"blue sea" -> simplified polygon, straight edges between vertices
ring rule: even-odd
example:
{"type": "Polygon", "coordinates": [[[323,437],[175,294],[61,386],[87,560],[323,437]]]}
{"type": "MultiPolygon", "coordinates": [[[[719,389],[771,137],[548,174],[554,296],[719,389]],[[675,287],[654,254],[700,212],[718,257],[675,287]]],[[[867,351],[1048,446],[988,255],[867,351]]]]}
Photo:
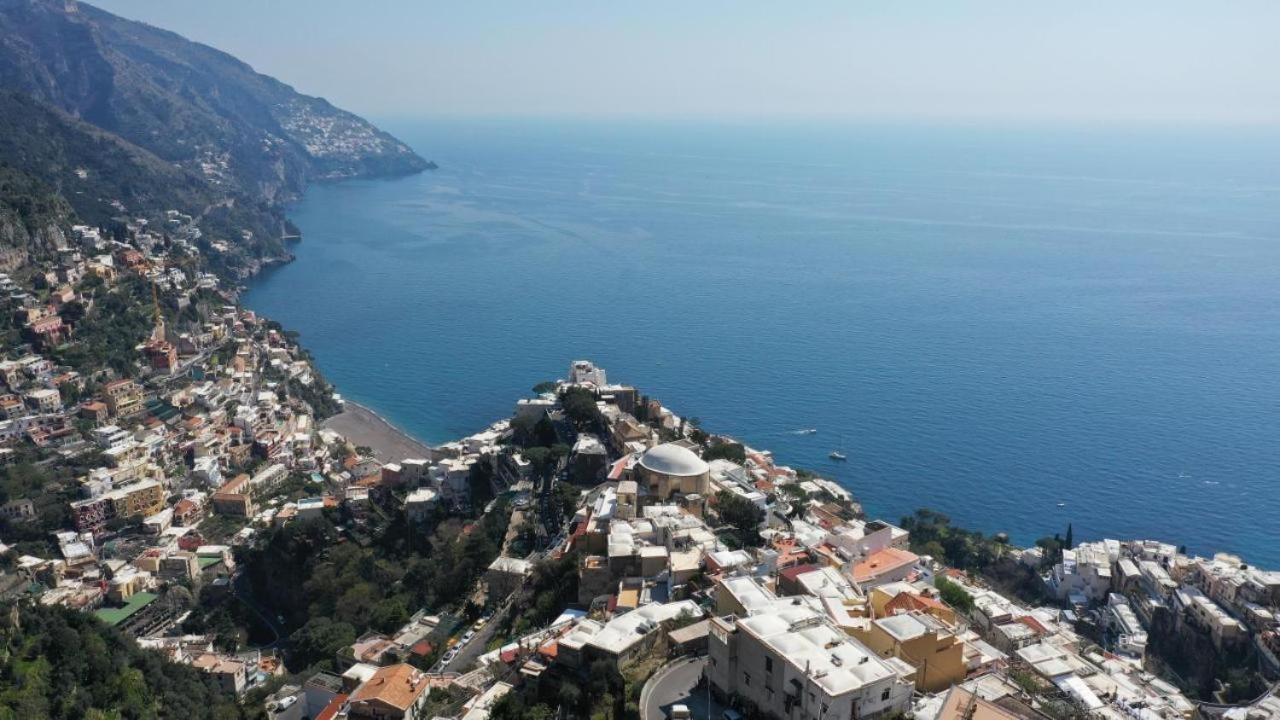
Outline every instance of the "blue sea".
{"type": "Polygon", "coordinates": [[[710,429],[774,451],[780,462],[829,474],[856,493],[871,514],[895,521],[919,506],[941,509],[958,523],[1026,542],[1073,526],[1076,539],[1150,537],[1187,545],[1192,552],[1234,551],[1263,566],[1280,564],[1280,133],[1255,130],[884,126],[787,123],[725,124],[479,120],[388,123],[389,128],[441,168],[409,178],[316,185],[290,213],[304,233],[295,262],[261,275],[244,298],[248,305],[296,330],[338,389],[430,443],[468,434],[504,415],[538,381],[563,376],[571,359],[588,358],[710,429]],[[832,449],[848,454],[845,464],[828,460],[832,449]]]}

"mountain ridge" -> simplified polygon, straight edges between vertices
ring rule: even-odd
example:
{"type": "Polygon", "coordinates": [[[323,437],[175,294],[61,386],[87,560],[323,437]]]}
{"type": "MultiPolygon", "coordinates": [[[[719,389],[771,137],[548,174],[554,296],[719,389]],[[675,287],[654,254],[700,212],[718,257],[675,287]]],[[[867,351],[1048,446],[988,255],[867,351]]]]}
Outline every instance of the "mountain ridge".
{"type": "Polygon", "coordinates": [[[0,0],[0,125],[18,130],[13,141],[0,140],[0,164],[15,167],[58,189],[86,222],[103,223],[102,202],[118,213],[147,213],[173,208],[193,215],[215,204],[234,209],[224,241],[235,243],[239,256],[225,263],[234,275],[251,274],[264,262],[288,258],[279,237],[290,233],[281,207],[300,196],[310,182],[355,177],[382,177],[410,174],[435,167],[399,140],[369,122],[318,97],[305,95],[222,51],[150,25],[126,19],[75,0],[0,0]],[[85,168],[97,168],[94,198],[79,197],[85,168]],[[252,240],[231,228],[237,222],[249,231],[252,240]],[[116,166],[129,181],[111,177],[116,166]]]}

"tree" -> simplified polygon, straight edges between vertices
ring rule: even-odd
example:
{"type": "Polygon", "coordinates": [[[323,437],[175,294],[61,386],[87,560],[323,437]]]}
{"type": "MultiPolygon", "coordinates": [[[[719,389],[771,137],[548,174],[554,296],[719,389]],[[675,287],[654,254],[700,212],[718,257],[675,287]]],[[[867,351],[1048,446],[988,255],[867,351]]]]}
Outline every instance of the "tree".
{"type": "Polygon", "coordinates": [[[1069,522],[1064,542],[1065,549],[1074,549],[1073,532],[1073,526],[1069,522]]]}
{"type": "Polygon", "coordinates": [[[928,556],[938,560],[945,558],[946,553],[941,543],[935,540],[931,540],[918,547],[921,552],[918,554],[928,556]]]}
{"type": "Polygon", "coordinates": [[[764,519],[764,511],[751,501],[727,490],[722,490],[715,496],[716,502],[716,510],[721,520],[727,525],[732,527],[739,542],[745,546],[756,546],[760,544],[761,540],[758,530],[759,526],[764,519]]]}
{"type": "MultiPolygon", "coordinates": [[[[157,652],[142,649],[128,636],[99,622],[94,616],[58,607],[23,605],[18,610],[19,624],[0,628],[0,678],[0,718],[139,718],[180,717],[192,720],[213,720],[247,717],[249,708],[238,706],[233,697],[221,693],[213,679],[189,666],[173,663],[157,652]]],[[[1,605],[0,618],[8,618],[12,606],[1,605]]]]}
{"type": "Polygon", "coordinates": [[[598,407],[595,394],[590,390],[580,387],[572,387],[567,389],[561,397],[561,405],[567,417],[581,430],[595,427],[600,423],[601,415],[598,407]]]}
{"type": "Polygon", "coordinates": [[[1035,545],[1042,548],[1045,561],[1050,564],[1056,563],[1060,557],[1063,549],[1063,542],[1059,536],[1056,534],[1051,537],[1046,536],[1036,540],[1035,545]]]}
{"type": "Polygon", "coordinates": [[[491,500],[494,496],[492,481],[494,473],[491,463],[485,458],[473,464],[469,472],[468,481],[472,505],[477,508],[481,508],[491,500]]]}
{"type": "Polygon", "coordinates": [[[536,432],[539,420],[533,416],[527,415],[519,415],[512,418],[511,423],[515,444],[523,447],[528,446],[536,442],[536,432]]]}
{"type": "Polygon", "coordinates": [[[710,447],[703,454],[703,459],[708,462],[717,459],[726,459],[741,465],[745,463],[746,459],[745,447],[742,444],[733,442],[721,442],[710,447]]]}
{"type": "Polygon", "coordinates": [[[375,607],[371,616],[371,624],[381,632],[390,633],[403,626],[410,618],[410,614],[403,599],[399,597],[393,597],[384,600],[375,607]]]}
{"type": "Polygon", "coordinates": [[[74,383],[68,382],[64,382],[57,387],[62,401],[64,405],[73,405],[79,401],[80,397],[80,393],[79,389],[74,383]]]}
{"type": "Polygon", "coordinates": [[[532,392],[536,394],[541,395],[546,393],[553,392],[557,389],[558,385],[557,381],[542,381],[532,387],[532,392]]]}
{"type": "Polygon", "coordinates": [[[344,622],[335,622],[326,617],[318,617],[310,620],[290,637],[293,652],[298,658],[300,666],[305,667],[320,662],[328,662],[341,649],[355,642],[357,636],[354,626],[344,622]]]}
{"type": "Polygon", "coordinates": [[[540,477],[545,476],[554,465],[552,461],[552,455],[551,448],[544,446],[533,446],[525,449],[522,453],[523,457],[530,462],[535,473],[540,477]]]}
{"type": "Polygon", "coordinates": [[[962,612],[967,613],[972,611],[974,607],[974,602],[972,597],[964,588],[944,577],[940,576],[935,579],[935,585],[942,600],[952,607],[962,612]]]}

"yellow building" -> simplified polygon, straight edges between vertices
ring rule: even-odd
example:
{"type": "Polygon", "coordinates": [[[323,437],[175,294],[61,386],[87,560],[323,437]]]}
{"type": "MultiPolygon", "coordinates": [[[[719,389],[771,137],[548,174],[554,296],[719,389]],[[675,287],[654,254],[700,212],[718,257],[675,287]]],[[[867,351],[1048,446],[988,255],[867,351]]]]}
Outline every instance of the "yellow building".
{"type": "Polygon", "coordinates": [[[948,627],[955,627],[957,620],[955,611],[935,596],[926,595],[916,588],[906,583],[893,583],[870,589],[869,600],[875,617],[885,617],[897,614],[919,612],[930,615],[939,620],[948,627]]]}
{"type": "Polygon", "coordinates": [[[146,517],[158,513],[166,507],[166,497],[163,487],[155,480],[141,482],[115,490],[111,495],[114,511],[116,517],[127,518],[138,516],[146,517]]]}
{"type": "Polygon", "coordinates": [[[964,680],[967,671],[964,660],[964,645],[937,618],[921,613],[895,615],[877,619],[854,635],[881,657],[896,657],[917,668],[915,683],[918,689],[927,692],[937,692],[964,680]]]}
{"type": "Polygon", "coordinates": [[[106,384],[103,388],[103,393],[105,401],[112,414],[117,417],[129,417],[144,411],[144,398],[141,386],[131,380],[118,380],[106,384]]]}

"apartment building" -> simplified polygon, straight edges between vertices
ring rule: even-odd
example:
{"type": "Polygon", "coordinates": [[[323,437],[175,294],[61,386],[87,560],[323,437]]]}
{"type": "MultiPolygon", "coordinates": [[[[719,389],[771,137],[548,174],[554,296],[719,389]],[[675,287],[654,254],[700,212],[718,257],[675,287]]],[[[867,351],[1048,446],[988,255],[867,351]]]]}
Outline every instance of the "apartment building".
{"type": "Polygon", "coordinates": [[[749,617],[726,616],[711,619],[708,673],[715,692],[744,699],[767,715],[790,720],[816,720],[878,718],[903,712],[908,708],[914,688],[916,669],[896,658],[884,658],[830,624],[824,615],[807,603],[797,600],[749,617]]]}

